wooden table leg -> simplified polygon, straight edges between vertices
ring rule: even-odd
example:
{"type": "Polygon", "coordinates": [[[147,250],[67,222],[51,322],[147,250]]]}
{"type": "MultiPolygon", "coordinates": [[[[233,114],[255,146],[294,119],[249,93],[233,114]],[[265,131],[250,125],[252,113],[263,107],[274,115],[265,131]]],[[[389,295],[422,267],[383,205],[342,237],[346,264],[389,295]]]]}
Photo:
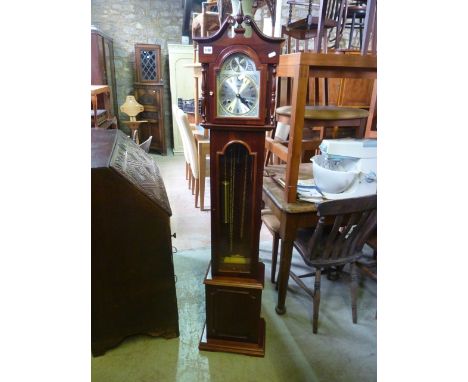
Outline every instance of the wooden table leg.
{"type": "Polygon", "coordinates": [[[96,95],[92,95],[91,97],[92,107],[93,105],[94,123],[94,127],[96,128],[98,127],[97,114],[97,97],[96,95]]]}
{"type": "Polygon", "coordinates": [[[289,239],[289,240],[282,239],[281,242],[280,263],[278,279],[278,300],[277,305],[275,309],[277,313],[281,315],[286,312],[285,302],[286,296],[292,257],[293,245],[293,240],[289,239]]]}

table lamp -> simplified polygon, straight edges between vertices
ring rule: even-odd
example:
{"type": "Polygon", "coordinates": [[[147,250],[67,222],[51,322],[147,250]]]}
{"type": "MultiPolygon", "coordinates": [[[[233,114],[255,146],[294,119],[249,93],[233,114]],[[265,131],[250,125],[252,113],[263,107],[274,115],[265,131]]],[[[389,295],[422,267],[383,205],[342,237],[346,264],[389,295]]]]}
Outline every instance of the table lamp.
{"type": "Polygon", "coordinates": [[[144,106],[140,104],[136,101],[135,97],[129,94],[126,98],[125,103],[121,105],[120,110],[124,113],[128,115],[130,119],[129,121],[123,121],[132,131],[132,139],[139,145],[138,129],[140,124],[148,121],[136,121],[136,117],[140,112],[144,111],[144,106]]]}

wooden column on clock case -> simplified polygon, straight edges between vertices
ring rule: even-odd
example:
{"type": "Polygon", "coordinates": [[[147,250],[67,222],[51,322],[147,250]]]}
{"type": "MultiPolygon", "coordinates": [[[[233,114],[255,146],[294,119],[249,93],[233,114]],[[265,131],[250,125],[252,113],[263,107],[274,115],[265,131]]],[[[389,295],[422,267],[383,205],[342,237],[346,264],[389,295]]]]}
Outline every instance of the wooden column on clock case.
{"type": "Polygon", "coordinates": [[[200,350],[232,352],[256,356],[265,356],[265,322],[261,315],[261,296],[264,280],[264,264],[259,261],[259,236],[261,224],[260,211],[261,207],[265,132],[274,128],[275,82],[276,67],[283,39],[264,36],[249,16],[244,16],[240,5],[237,17],[229,16],[216,34],[206,38],[194,38],[199,47],[199,61],[202,66],[202,100],[201,125],[210,131],[211,243],[211,262],[204,281],[206,296],[206,323],[199,345],[200,350]],[[245,30],[250,27],[252,31],[250,37],[245,36],[245,30]]]}

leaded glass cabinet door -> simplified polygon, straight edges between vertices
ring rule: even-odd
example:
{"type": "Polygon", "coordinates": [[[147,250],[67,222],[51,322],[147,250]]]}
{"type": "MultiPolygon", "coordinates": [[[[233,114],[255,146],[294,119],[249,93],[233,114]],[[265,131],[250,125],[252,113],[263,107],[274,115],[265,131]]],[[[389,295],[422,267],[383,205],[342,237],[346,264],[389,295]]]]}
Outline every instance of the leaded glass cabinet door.
{"type": "Polygon", "coordinates": [[[136,82],[141,83],[157,83],[161,82],[161,73],[160,46],[152,44],[135,44],[135,51],[136,73],[136,82]]]}

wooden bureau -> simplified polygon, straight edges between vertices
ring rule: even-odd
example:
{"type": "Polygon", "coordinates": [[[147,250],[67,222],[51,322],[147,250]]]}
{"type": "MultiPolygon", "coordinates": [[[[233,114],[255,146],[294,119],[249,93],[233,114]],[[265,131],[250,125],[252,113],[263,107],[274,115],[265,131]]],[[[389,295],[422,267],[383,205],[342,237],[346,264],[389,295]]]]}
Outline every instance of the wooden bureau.
{"type": "Polygon", "coordinates": [[[159,170],[154,160],[121,131],[117,129],[110,130],[92,129],[91,174],[91,312],[91,327],[92,355],[97,356],[116,346],[125,338],[131,335],[142,334],[170,338],[179,336],[177,303],[171,241],[170,217],[172,213],[159,170]]]}

